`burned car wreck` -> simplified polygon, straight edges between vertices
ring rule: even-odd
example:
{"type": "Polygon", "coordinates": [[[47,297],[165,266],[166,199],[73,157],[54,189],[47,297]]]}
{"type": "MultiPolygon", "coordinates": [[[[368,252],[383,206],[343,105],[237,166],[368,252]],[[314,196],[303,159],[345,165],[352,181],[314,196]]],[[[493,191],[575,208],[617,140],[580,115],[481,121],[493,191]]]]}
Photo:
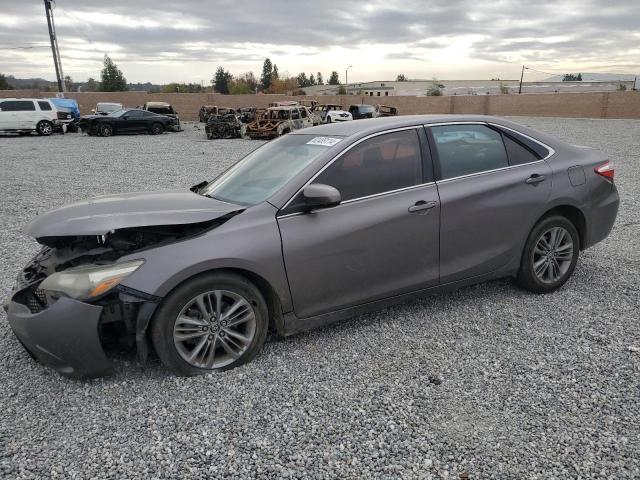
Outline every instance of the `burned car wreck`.
{"type": "Polygon", "coordinates": [[[213,114],[209,115],[206,121],[205,131],[207,139],[228,139],[241,138],[242,136],[243,125],[236,114],[229,113],[219,115],[213,114]]]}
{"type": "Polygon", "coordinates": [[[12,300],[6,307],[11,326],[25,348],[32,356],[69,377],[94,377],[107,373],[112,365],[101,346],[115,340],[136,347],[139,361],[145,363],[149,349],[146,331],[160,298],[123,285],[121,281],[143,264],[145,260],[119,261],[124,257],[131,257],[144,250],[190,239],[216,228],[244,209],[201,197],[191,192],[166,192],[97,197],[89,201],[70,205],[39,216],[27,226],[27,233],[35,238],[43,247],[19,274],[12,295],[12,300]]]}

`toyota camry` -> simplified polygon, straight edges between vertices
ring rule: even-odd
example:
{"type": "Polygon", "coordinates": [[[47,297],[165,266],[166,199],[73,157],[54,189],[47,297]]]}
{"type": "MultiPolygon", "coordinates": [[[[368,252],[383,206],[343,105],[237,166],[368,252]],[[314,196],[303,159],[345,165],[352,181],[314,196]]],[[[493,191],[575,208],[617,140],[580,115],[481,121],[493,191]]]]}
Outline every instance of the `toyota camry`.
{"type": "Polygon", "coordinates": [[[6,306],[11,329],[33,357],[68,376],[98,376],[112,367],[103,347],[112,338],[130,340],[141,362],[153,351],[172,371],[185,376],[233,368],[255,358],[270,331],[284,336],[438,291],[503,277],[513,277],[519,286],[539,295],[555,291],[572,275],[581,251],[606,238],[613,226],[619,205],[612,162],[599,150],[572,145],[507,120],[484,116],[403,116],[330,124],[293,132],[258,148],[212,181],[204,181],[189,189],[104,196],[58,208],[33,219],[26,230],[43,248],[21,271],[6,306]]]}

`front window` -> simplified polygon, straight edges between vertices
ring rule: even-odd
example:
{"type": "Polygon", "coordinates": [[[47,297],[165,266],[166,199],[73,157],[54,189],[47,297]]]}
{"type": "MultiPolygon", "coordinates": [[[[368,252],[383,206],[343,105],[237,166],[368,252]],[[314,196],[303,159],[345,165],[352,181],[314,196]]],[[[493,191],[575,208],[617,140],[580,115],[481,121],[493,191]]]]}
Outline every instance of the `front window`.
{"type": "Polygon", "coordinates": [[[342,140],[342,136],[322,137],[314,135],[290,135],[283,136],[264,145],[251,153],[226,172],[203,188],[199,193],[225,202],[249,206],[263,202],[275,193],[329,148],[342,140]]]}
{"type": "Polygon", "coordinates": [[[128,112],[126,111],[128,110],[120,109],[118,110],[112,111],[106,116],[116,117],[120,117],[128,112]]]}
{"type": "Polygon", "coordinates": [[[373,106],[369,105],[362,105],[358,107],[360,113],[371,113],[375,112],[375,108],[373,106]]]}
{"type": "Polygon", "coordinates": [[[418,135],[415,129],[411,129],[379,135],[364,141],[348,151],[315,179],[314,183],[326,184],[337,188],[343,201],[374,195],[416,185],[423,184],[421,151],[418,135]]]}

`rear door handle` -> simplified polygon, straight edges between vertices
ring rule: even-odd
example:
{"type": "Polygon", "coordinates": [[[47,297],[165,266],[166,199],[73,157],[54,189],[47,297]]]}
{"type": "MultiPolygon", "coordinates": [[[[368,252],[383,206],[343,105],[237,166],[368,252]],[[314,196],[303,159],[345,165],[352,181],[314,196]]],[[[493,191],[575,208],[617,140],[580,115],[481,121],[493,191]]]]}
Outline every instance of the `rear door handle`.
{"type": "Polygon", "coordinates": [[[433,208],[437,205],[437,202],[432,201],[428,202],[422,200],[417,202],[413,205],[408,208],[408,212],[411,213],[415,213],[429,210],[433,208]]]}
{"type": "Polygon", "coordinates": [[[525,182],[526,184],[535,185],[546,180],[546,176],[537,174],[532,174],[525,182]]]}

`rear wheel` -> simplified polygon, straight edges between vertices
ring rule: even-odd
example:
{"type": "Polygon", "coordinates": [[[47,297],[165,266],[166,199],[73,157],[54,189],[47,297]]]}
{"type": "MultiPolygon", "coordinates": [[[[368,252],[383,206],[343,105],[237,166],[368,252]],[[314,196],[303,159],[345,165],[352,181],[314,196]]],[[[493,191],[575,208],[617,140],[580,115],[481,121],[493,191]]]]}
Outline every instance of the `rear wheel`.
{"type": "Polygon", "coordinates": [[[234,368],[252,360],[265,342],[268,328],[268,313],[265,301],[257,288],[244,277],[230,273],[210,273],[194,278],[177,287],[163,302],[155,315],[151,330],[151,337],[155,350],[164,364],[180,375],[195,375],[234,368]]]}
{"type": "Polygon", "coordinates": [[[153,123],[150,129],[150,133],[153,135],[157,135],[162,133],[164,129],[163,130],[163,126],[159,123],[153,123]]]}
{"type": "Polygon", "coordinates": [[[99,129],[100,135],[104,137],[109,137],[113,135],[113,127],[108,124],[104,124],[99,127],[99,129]]]}
{"type": "Polygon", "coordinates": [[[524,288],[536,293],[548,293],[560,288],[568,279],[574,271],[579,255],[579,236],[575,227],[567,218],[560,216],[553,216],[542,219],[532,230],[525,246],[517,279],[517,283],[524,288]]]}
{"type": "Polygon", "coordinates": [[[46,120],[42,120],[37,124],[36,129],[37,133],[40,135],[44,136],[48,136],[52,134],[53,132],[53,127],[52,123],[46,120]]]}

